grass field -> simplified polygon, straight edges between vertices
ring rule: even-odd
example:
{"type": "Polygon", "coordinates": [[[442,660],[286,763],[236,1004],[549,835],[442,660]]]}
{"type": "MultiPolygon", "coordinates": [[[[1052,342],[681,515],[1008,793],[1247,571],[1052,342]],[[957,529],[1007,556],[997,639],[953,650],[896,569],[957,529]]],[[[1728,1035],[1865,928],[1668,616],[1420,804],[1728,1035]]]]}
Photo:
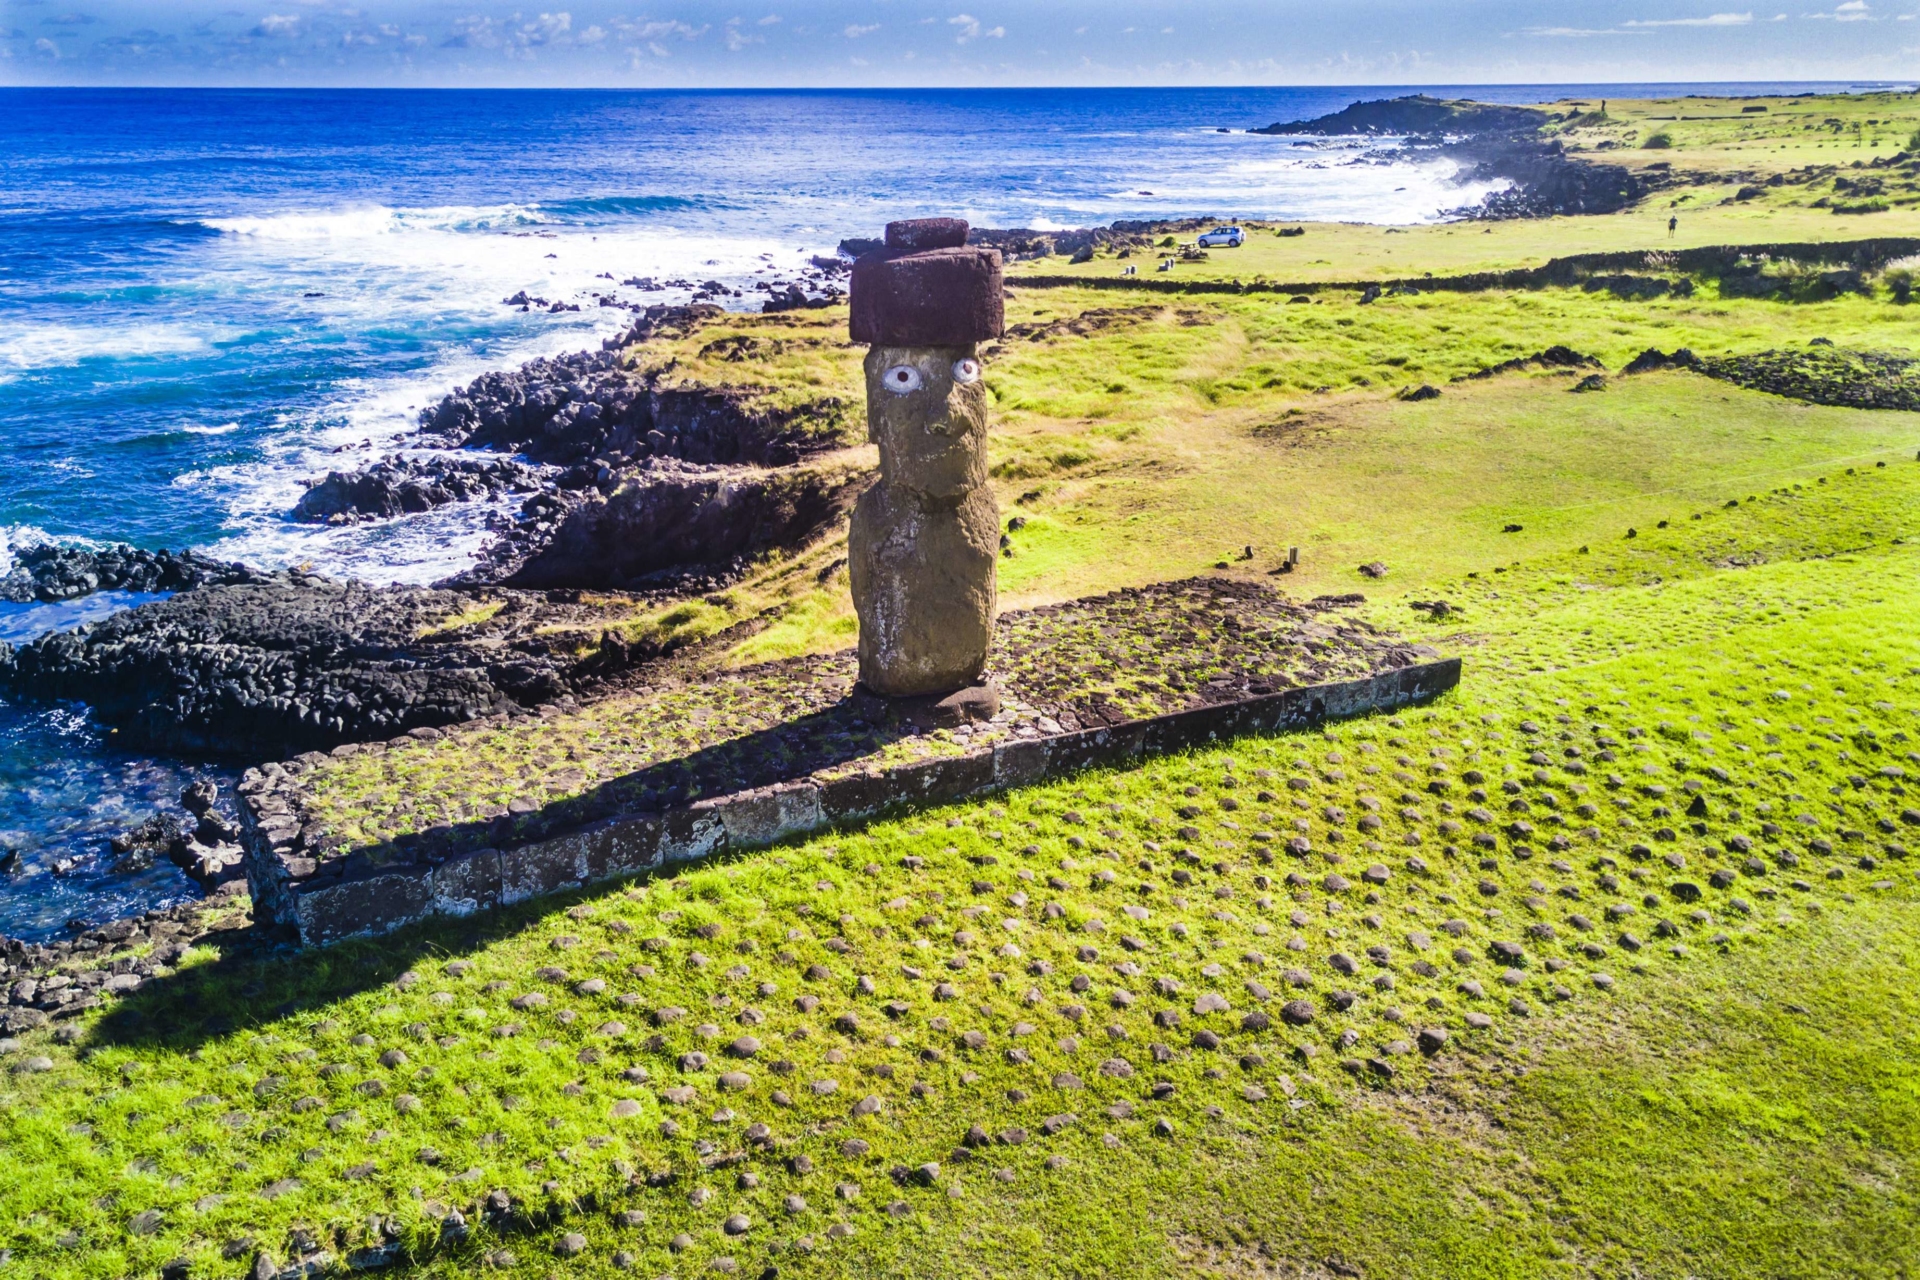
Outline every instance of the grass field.
{"type": "MultiPolygon", "coordinates": [[[[1009,339],[989,355],[995,485],[1011,531],[1002,602],[1021,605],[1202,572],[1254,576],[1297,596],[1365,592],[1364,616],[1465,659],[1461,687],[1429,706],[1067,779],[471,919],[306,953],[198,949],[128,998],[0,1047],[0,1277],[288,1276],[382,1266],[404,1275],[1243,1277],[1909,1277],[1920,1271],[1920,861],[1920,459],[1920,415],[1808,405],[1683,372],[1615,373],[1648,345],[1719,354],[1837,345],[1911,354],[1912,314],[1878,285],[1818,303],[1696,295],[1635,301],[1577,288],[1287,300],[1014,289],[1009,339]],[[1573,393],[1585,369],[1455,379],[1559,343],[1602,362],[1602,390],[1573,393]],[[1271,577],[1287,546],[1303,548],[1298,572],[1271,577]]],[[[636,354],[773,397],[860,399],[857,357],[828,313],[727,320],[636,354]]],[[[634,625],[708,632],[755,616],[769,625],[718,657],[730,664],[845,646],[853,634],[834,540],[634,625]]],[[[1748,121],[1652,121],[1666,106],[1616,103],[1586,130],[1673,125],[1674,155],[1742,158],[1748,121]]],[[[1376,239],[1408,250],[1480,235],[1462,225],[1376,239]]],[[[1771,205],[1739,216],[1851,220],[1771,205]]],[[[1500,234],[1543,248],[1555,223],[1500,234]]]]}
{"type": "MultiPolygon", "coordinates": [[[[1175,279],[1299,282],[1411,278],[1538,266],[1552,258],[1587,253],[1732,244],[1836,241],[1871,236],[1920,236],[1920,191],[1913,172],[1920,150],[1909,144],[1920,127],[1920,99],[1908,94],[1864,94],[1833,97],[1726,99],[1607,100],[1605,118],[1598,117],[1599,99],[1546,104],[1554,121],[1547,130],[1580,156],[1633,169],[1661,185],[1648,199],[1613,215],[1398,227],[1306,223],[1306,235],[1281,237],[1278,230],[1302,225],[1251,220],[1248,241],[1240,249],[1212,251],[1205,262],[1181,262],[1171,274],[1175,279]],[[1658,134],[1671,145],[1649,149],[1645,143],[1658,134]]],[[[1019,262],[1012,273],[1117,277],[1124,265],[1107,253],[1081,265],[1057,257],[1019,262]]],[[[1154,255],[1135,253],[1129,263],[1153,280],[1154,255]]],[[[1280,144],[1276,139],[1251,134],[1241,140],[1249,151],[1280,144]]],[[[1237,211],[1223,208],[1210,212],[1230,220],[1237,211]]]]}
{"type": "MultiPolygon", "coordinates": [[[[1225,558],[1235,571],[1263,575],[1297,545],[1303,558],[1287,589],[1304,595],[1362,588],[1359,565],[1384,561],[1401,590],[1503,558],[1563,550],[1822,468],[1912,457],[1920,437],[1909,417],[1807,405],[1680,373],[1614,378],[1602,393],[1571,394],[1583,371],[1527,371],[1456,383],[1475,371],[1563,344],[1616,371],[1648,346],[1728,355],[1802,346],[1819,336],[1845,347],[1912,351],[1916,344],[1913,312],[1885,296],[1846,295],[1816,304],[1698,296],[1633,301],[1573,288],[1390,296],[1365,305],[1349,292],[1299,306],[1269,295],[1135,298],[1073,289],[1015,290],[1007,307],[1017,334],[985,353],[995,412],[991,459],[1002,516],[1024,520],[1001,567],[1002,602],[1014,608],[1201,571],[1225,558]],[[1426,383],[1444,389],[1437,399],[1409,403],[1394,395],[1426,383]]],[[[687,630],[706,634],[774,607],[779,617],[733,652],[739,663],[846,646],[854,626],[843,578],[829,569],[845,548],[836,541],[768,567],[723,598],[664,611],[687,630]]],[[[731,318],[647,359],[695,361],[702,346],[751,342],[757,335],[835,332],[844,312],[731,318]]],[[[815,342],[812,383],[856,404],[861,394],[857,349],[815,342]]],[[[751,362],[704,366],[700,376],[756,384],[763,375],[751,362]]]]}
{"type": "Polygon", "coordinates": [[[1920,646],[1914,637],[1920,465],[1831,475],[1627,541],[1450,584],[1462,615],[1436,637],[1470,657],[1464,688],[1429,709],[1084,777],[452,928],[235,967],[203,954],[67,1046],[37,1045],[51,1069],[10,1075],[1,1195],[18,1263],[39,1274],[118,1275],[188,1255],[206,1273],[242,1270],[219,1250],[244,1237],[279,1252],[303,1228],[332,1251],[380,1246],[390,1228],[423,1268],[701,1273],[719,1259],[817,1274],[1324,1274],[1328,1255],[1375,1275],[1900,1275],[1916,1246],[1911,1179],[1920,1084],[1906,1049],[1919,1032],[1910,840],[1920,646]],[[467,1241],[438,1243],[447,1207],[467,1208],[467,1241]],[[473,1206],[498,1189],[510,1207],[498,1223],[473,1206]],[[1448,1033],[1430,1060],[1413,1047],[1425,1029],[1448,1033]],[[161,1215],[151,1236],[126,1230],[149,1209],[161,1215]],[[1733,547],[1762,563],[1725,569],[1733,547]]]}

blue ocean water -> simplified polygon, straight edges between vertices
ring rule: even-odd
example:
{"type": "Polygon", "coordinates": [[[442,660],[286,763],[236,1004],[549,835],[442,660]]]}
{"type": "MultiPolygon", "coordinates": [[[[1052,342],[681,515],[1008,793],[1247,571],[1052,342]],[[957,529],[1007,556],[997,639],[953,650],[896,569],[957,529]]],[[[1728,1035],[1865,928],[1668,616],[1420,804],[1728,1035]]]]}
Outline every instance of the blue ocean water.
{"type": "MultiPolygon", "coordinates": [[[[1456,186],[1446,166],[1386,164],[1372,144],[1246,135],[1244,128],[1327,113],[1356,100],[1417,91],[1511,102],[1675,92],[1800,92],[1827,85],[801,92],[0,90],[0,574],[16,548],[49,539],[197,547],[270,567],[298,563],[374,581],[430,581],[461,567],[479,544],[485,511],[460,508],[337,531],[294,525],[285,516],[308,478],[388,452],[420,406],[480,371],[597,343],[624,315],[594,306],[594,295],[677,302],[686,292],[641,294],[616,283],[634,277],[745,282],[788,273],[848,235],[873,235],[891,217],[957,212],[979,225],[1053,227],[1191,214],[1416,223],[1477,200],[1487,188],[1456,186]],[[518,290],[582,303],[580,312],[524,312],[501,303],[518,290]]],[[[74,917],[96,918],[192,892],[184,878],[165,870],[134,880],[104,872],[105,836],[186,783],[193,766],[121,757],[78,709],[0,709],[0,850],[19,849],[14,871],[0,873],[0,933],[43,937],[74,917]]],[[[85,620],[81,613],[0,607],[0,639],[85,620]]]]}

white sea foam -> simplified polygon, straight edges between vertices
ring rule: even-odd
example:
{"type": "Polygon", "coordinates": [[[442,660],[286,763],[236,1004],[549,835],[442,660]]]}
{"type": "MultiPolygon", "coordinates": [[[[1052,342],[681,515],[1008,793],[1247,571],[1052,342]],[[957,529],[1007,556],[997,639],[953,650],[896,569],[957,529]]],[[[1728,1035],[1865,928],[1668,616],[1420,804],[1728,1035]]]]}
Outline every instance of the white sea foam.
{"type": "Polygon", "coordinates": [[[41,369],[71,367],[93,360],[154,359],[204,353],[228,335],[224,330],[148,324],[127,326],[103,324],[96,326],[29,322],[10,326],[10,331],[0,336],[0,380],[11,381],[21,373],[41,369]]]}
{"type": "Polygon", "coordinates": [[[36,526],[22,524],[0,526],[0,576],[5,576],[16,566],[18,553],[42,546],[59,545],[98,550],[104,544],[88,538],[69,536],[59,538],[36,526]]]}
{"type": "Polygon", "coordinates": [[[225,508],[234,531],[208,551],[270,568],[297,564],[370,581],[427,582],[464,569],[488,539],[487,522],[511,503],[472,503],[393,520],[336,528],[294,524],[286,516],[307,486],[333,470],[352,470],[399,451],[417,424],[418,410],[485,371],[597,345],[600,337],[631,322],[627,311],[598,307],[601,294],[635,303],[686,301],[689,290],[641,293],[617,283],[635,276],[744,284],[773,266],[791,277],[820,246],[800,246],[767,236],[708,236],[654,223],[587,227],[553,222],[534,205],[416,209],[373,207],[208,220],[227,237],[219,251],[236,274],[300,280],[325,297],[305,304],[313,319],[344,331],[406,327],[441,336],[439,356],[427,371],[345,384],[329,404],[280,422],[258,460],[187,473],[174,481],[225,508]],[[534,296],[577,304],[582,310],[523,317],[502,300],[523,290],[534,296]]]}
{"type": "Polygon", "coordinates": [[[0,576],[4,576],[12,571],[16,563],[18,553],[35,547],[50,544],[57,540],[35,525],[17,525],[0,526],[0,576]]]}
{"type": "Polygon", "coordinates": [[[506,204],[487,206],[390,207],[378,204],[360,204],[325,210],[301,210],[200,220],[202,225],[233,236],[282,243],[339,243],[417,233],[468,233],[513,230],[553,222],[536,205],[506,204]]]}
{"type": "MultiPolygon", "coordinates": [[[[228,512],[230,534],[208,550],[262,566],[304,565],[372,581],[426,582],[465,568],[490,535],[486,524],[511,502],[463,504],[419,515],[340,528],[297,525],[286,516],[307,486],[331,470],[354,470],[402,449],[422,407],[487,370],[588,346],[629,318],[596,302],[605,293],[633,302],[686,301],[687,291],[639,293],[618,283],[634,276],[734,284],[797,273],[811,253],[832,252],[839,234],[896,213],[878,196],[837,202],[779,197],[748,219],[651,208],[639,219],[589,201],[545,209],[536,204],[402,208],[374,205],[209,219],[205,225],[224,233],[212,252],[239,287],[324,294],[301,302],[301,320],[351,334],[375,328],[418,330],[441,348],[429,369],[347,385],[327,404],[282,421],[256,460],[193,472],[176,480],[228,512]],[[524,317],[503,307],[503,298],[521,293],[582,306],[579,311],[524,317]]],[[[1056,229],[1139,216],[1276,216],[1398,222],[1428,222],[1504,184],[1459,185],[1450,163],[1379,163],[1384,143],[1208,134],[1180,163],[1106,194],[1015,193],[962,212],[978,225],[1056,229]]]]}
{"type": "Polygon", "coordinates": [[[601,226],[556,222],[535,206],[412,208],[372,207],[209,220],[205,224],[228,234],[230,254],[297,276],[310,272],[314,292],[326,293],[317,315],[371,301],[400,313],[411,310],[497,313],[502,298],[523,290],[549,299],[590,305],[597,294],[621,292],[617,281],[632,277],[741,279],[760,266],[763,252],[797,269],[807,248],[766,234],[715,234],[703,231],[697,217],[688,213],[680,225],[666,218],[601,226]]]}

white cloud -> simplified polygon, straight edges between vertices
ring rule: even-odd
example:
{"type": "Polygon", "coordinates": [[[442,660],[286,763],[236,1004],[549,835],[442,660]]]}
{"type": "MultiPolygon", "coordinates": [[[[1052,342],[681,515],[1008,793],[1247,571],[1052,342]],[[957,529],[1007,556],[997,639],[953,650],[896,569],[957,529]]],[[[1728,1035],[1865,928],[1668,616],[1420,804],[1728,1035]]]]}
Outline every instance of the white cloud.
{"type": "Polygon", "coordinates": [[[379,35],[390,38],[396,38],[400,36],[400,30],[395,24],[389,23],[379,25],[376,29],[379,35]]]}
{"type": "Polygon", "coordinates": [[[1870,11],[1870,6],[1866,0],[1846,0],[1831,11],[1810,13],[1802,15],[1805,19],[1816,20],[1829,20],[1841,22],[1878,21],[1870,11]]]}
{"type": "Polygon", "coordinates": [[[1699,18],[1691,18],[1652,20],[1630,20],[1622,24],[1628,28],[1693,27],[1726,27],[1746,25],[1754,21],[1751,12],[1745,13],[1722,12],[1699,18]]]}
{"type": "Polygon", "coordinates": [[[252,30],[252,35],[268,38],[297,36],[302,19],[300,15],[286,15],[268,14],[261,19],[252,30]]]}
{"type": "Polygon", "coordinates": [[[541,13],[537,20],[524,24],[519,31],[520,43],[532,45],[545,44],[562,38],[571,30],[571,14],[564,11],[557,13],[541,13]]]}
{"type": "Polygon", "coordinates": [[[45,38],[40,38],[33,44],[33,51],[36,55],[56,60],[61,56],[58,47],[52,40],[45,38]]]}
{"type": "Polygon", "coordinates": [[[653,41],[666,37],[675,37],[688,41],[696,40],[711,28],[707,25],[696,27],[679,20],[651,21],[636,24],[615,18],[611,24],[620,35],[641,41],[653,41]]]}
{"type": "Polygon", "coordinates": [[[962,13],[948,19],[948,23],[958,29],[957,42],[962,43],[978,38],[982,33],[982,23],[968,13],[962,13]]]}
{"type": "Polygon", "coordinates": [[[1751,12],[1719,12],[1702,17],[1659,19],[1632,19],[1624,21],[1615,27],[1597,28],[1566,26],[1533,27],[1523,29],[1521,34],[1537,37],[1582,39],[1586,38],[1631,35],[1650,35],[1656,30],[1666,28],[1733,28],[1752,24],[1755,20],[1751,12]]]}
{"type": "Polygon", "coordinates": [[[501,42],[496,32],[494,20],[489,17],[475,15],[454,21],[452,33],[442,43],[442,48],[468,48],[472,47],[493,48],[501,42]]]}
{"type": "Polygon", "coordinates": [[[576,39],[577,43],[584,45],[596,45],[606,40],[607,32],[601,26],[594,24],[581,31],[576,39]]]}
{"type": "Polygon", "coordinates": [[[752,44],[764,43],[764,37],[756,34],[750,34],[741,30],[742,19],[736,17],[728,21],[724,28],[725,45],[729,52],[740,52],[752,44]]]}
{"type": "Polygon", "coordinates": [[[770,14],[758,20],[757,25],[764,27],[779,24],[782,20],[780,16],[776,14],[770,14]]]}
{"type": "Polygon", "coordinates": [[[1624,35],[1652,35],[1648,30],[1631,31],[1614,28],[1581,28],[1560,26],[1562,27],[1536,27],[1523,29],[1521,34],[1534,37],[1547,38],[1585,38],[1624,35]]]}
{"type": "Polygon", "coordinates": [[[880,29],[881,24],[862,24],[854,23],[846,26],[841,34],[849,39],[855,39],[880,29]]]}

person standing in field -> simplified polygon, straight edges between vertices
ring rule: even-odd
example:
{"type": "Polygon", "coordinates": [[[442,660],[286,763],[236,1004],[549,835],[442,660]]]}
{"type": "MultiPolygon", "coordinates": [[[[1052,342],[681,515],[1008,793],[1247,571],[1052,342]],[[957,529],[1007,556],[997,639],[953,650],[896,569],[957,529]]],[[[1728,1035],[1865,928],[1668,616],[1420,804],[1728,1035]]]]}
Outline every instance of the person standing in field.
{"type": "Polygon", "coordinates": [[[1670,239],[1675,237],[1677,230],[1677,215],[1670,216],[1668,224],[1668,231],[1670,239]]]}

